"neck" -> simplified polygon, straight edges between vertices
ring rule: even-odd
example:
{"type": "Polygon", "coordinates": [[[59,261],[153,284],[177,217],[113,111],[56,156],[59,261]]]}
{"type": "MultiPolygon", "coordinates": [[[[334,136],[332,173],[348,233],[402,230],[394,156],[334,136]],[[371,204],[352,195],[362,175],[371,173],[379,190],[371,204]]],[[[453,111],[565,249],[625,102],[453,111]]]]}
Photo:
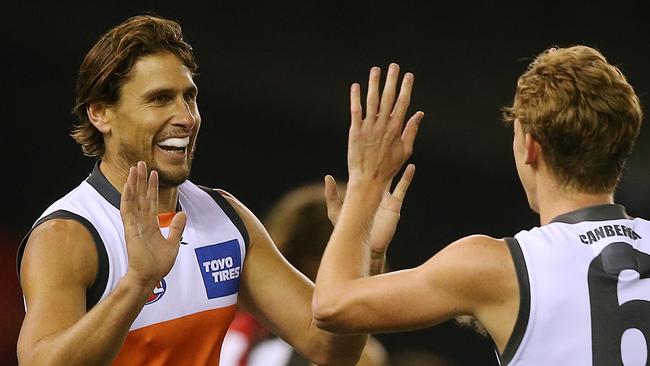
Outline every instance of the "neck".
{"type": "Polygon", "coordinates": [[[609,193],[595,194],[571,191],[558,185],[553,179],[548,179],[543,185],[538,182],[537,201],[540,217],[540,224],[545,225],[558,216],[570,212],[587,207],[605,204],[610,204],[614,203],[613,193],[609,193]]]}
{"type": "MultiPolygon", "coordinates": [[[[100,170],[111,184],[122,194],[125,183],[127,179],[130,166],[125,164],[121,164],[106,156],[100,163],[100,170]]],[[[170,188],[159,188],[159,213],[172,212],[176,211],[178,199],[178,187],[172,187],[170,188]]]]}

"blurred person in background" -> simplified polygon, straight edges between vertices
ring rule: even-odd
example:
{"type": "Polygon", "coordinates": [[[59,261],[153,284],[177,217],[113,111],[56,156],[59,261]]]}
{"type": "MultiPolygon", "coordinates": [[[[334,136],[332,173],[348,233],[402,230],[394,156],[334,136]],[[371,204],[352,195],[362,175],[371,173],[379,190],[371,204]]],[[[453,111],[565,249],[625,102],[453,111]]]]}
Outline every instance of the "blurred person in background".
{"type": "MultiPolygon", "coordinates": [[[[323,183],[313,183],[293,189],[278,200],[272,207],[263,222],[281,253],[294,267],[312,281],[314,281],[322,255],[340,210],[341,200],[335,191],[328,191],[326,202],[323,183]]],[[[220,366],[280,366],[313,365],[292,347],[260,325],[250,314],[239,310],[224,340],[220,366]]],[[[358,366],[388,366],[388,354],[379,341],[370,336],[358,366]]],[[[401,201],[403,197],[397,196],[395,200],[401,201]]],[[[385,253],[386,247],[379,250],[385,253]]],[[[339,187],[344,193],[345,187],[339,187]]],[[[388,240],[382,243],[388,244],[388,240]]]]}

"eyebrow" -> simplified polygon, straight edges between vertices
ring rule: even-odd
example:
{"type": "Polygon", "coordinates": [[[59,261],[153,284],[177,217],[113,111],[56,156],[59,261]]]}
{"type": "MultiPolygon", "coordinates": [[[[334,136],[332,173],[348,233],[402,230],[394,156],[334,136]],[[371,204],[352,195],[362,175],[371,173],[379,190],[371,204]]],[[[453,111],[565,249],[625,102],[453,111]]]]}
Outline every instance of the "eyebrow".
{"type": "MultiPolygon", "coordinates": [[[[148,91],[143,94],[140,99],[146,101],[151,99],[156,96],[166,94],[173,94],[176,92],[175,89],[162,87],[163,88],[156,88],[148,91]]],[[[184,90],[183,93],[191,92],[197,95],[198,89],[195,85],[191,85],[184,90]]]]}

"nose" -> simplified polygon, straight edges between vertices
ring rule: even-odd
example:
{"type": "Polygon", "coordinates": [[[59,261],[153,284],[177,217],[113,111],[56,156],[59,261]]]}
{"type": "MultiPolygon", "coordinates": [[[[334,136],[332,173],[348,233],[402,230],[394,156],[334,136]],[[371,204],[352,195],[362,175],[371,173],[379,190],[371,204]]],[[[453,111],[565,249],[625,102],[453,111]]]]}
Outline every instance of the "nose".
{"type": "Polygon", "coordinates": [[[180,126],[189,129],[193,129],[197,122],[198,116],[198,111],[195,104],[191,105],[184,98],[180,97],[175,104],[176,106],[174,116],[172,120],[172,124],[176,126],[180,126]]]}

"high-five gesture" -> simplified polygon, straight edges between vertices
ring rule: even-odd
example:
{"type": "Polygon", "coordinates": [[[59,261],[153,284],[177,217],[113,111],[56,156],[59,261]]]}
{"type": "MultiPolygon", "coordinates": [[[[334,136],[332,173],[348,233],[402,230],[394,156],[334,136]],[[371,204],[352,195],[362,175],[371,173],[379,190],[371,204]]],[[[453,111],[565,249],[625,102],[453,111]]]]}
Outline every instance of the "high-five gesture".
{"type": "Polygon", "coordinates": [[[396,101],[396,88],[399,77],[399,66],[395,64],[390,64],[384,88],[380,99],[379,92],[380,69],[374,66],[370,72],[367,96],[365,118],[361,105],[360,86],[356,83],[352,85],[350,93],[351,115],[351,125],[349,133],[348,161],[349,177],[351,182],[360,179],[369,179],[376,183],[386,186],[411,154],[419,123],[424,115],[421,111],[410,117],[404,128],[404,120],[410,100],[414,77],[412,73],[406,73],[402,81],[399,93],[396,101]]]}
{"type": "Polygon", "coordinates": [[[163,237],[158,222],[158,175],[157,171],[151,171],[147,180],[147,168],[145,163],[141,161],[134,167],[130,168],[127,180],[121,198],[120,210],[125,232],[125,236],[128,253],[129,269],[141,285],[152,287],[171,270],[179,250],[179,242],[185,226],[186,220],[185,213],[181,212],[176,214],[170,225],[168,238],[163,237]]]}
{"type": "MultiPolygon", "coordinates": [[[[369,245],[371,256],[370,274],[372,275],[381,273],[383,271],[386,251],[395,233],[400,217],[402,204],[407,191],[413,179],[415,171],[415,165],[409,164],[406,168],[395,188],[390,193],[390,186],[387,186],[383,194],[383,198],[375,215],[370,234],[369,245]]],[[[325,187],[324,192],[327,208],[327,214],[331,223],[335,226],[338,220],[343,202],[338,192],[336,183],[334,179],[330,174],[325,177],[325,187]]]]}
{"type": "Polygon", "coordinates": [[[351,124],[349,134],[348,159],[349,178],[345,199],[342,206],[336,192],[335,182],[330,177],[326,178],[326,194],[330,219],[334,217],[337,222],[319,267],[312,303],[314,319],[317,326],[330,328],[331,324],[340,322],[339,314],[347,314],[347,309],[351,306],[356,309],[354,301],[348,302],[352,293],[361,297],[362,281],[366,276],[379,273],[378,263],[383,265],[383,254],[395,231],[403,199],[414,174],[414,166],[409,164],[392,194],[389,189],[393,178],[411,154],[419,123],[424,114],[417,111],[404,125],[404,120],[408,109],[414,78],[412,74],[406,73],[402,81],[399,93],[396,98],[396,90],[399,77],[399,65],[390,64],[384,88],[380,98],[379,88],[380,70],[375,66],[370,72],[365,117],[361,106],[360,85],[352,84],[350,95],[351,109],[351,124]]]}

